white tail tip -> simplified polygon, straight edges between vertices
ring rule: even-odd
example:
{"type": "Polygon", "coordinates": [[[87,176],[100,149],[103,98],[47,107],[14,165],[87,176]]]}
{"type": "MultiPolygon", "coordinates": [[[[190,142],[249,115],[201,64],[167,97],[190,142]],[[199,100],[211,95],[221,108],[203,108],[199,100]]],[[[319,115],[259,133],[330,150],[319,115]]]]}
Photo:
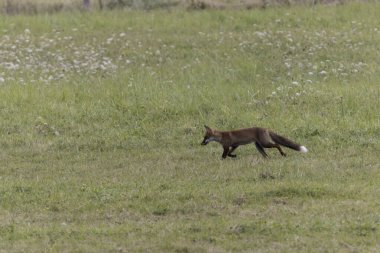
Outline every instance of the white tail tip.
{"type": "Polygon", "coordinates": [[[304,146],[300,146],[300,150],[299,151],[303,153],[307,153],[308,151],[308,149],[304,146]]]}

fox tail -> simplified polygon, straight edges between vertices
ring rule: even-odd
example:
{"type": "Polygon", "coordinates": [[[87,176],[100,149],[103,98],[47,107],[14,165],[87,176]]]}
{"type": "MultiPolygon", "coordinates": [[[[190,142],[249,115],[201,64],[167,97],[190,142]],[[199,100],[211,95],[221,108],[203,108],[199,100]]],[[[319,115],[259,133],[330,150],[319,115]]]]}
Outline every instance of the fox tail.
{"type": "Polygon", "coordinates": [[[308,152],[308,149],[306,147],[296,143],[290,140],[285,137],[279,135],[273,132],[270,132],[270,136],[274,142],[281,145],[295,150],[300,152],[304,153],[308,152]]]}

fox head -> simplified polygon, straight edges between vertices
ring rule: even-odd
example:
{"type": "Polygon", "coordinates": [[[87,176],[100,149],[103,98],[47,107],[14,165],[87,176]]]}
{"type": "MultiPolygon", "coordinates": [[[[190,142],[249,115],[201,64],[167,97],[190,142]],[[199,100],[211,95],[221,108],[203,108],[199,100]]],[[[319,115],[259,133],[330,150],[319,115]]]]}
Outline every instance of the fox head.
{"type": "Polygon", "coordinates": [[[205,127],[204,125],[206,131],[204,137],[203,141],[202,141],[201,145],[206,145],[211,141],[219,141],[220,137],[219,139],[215,131],[210,128],[209,127],[205,125],[205,127]]]}

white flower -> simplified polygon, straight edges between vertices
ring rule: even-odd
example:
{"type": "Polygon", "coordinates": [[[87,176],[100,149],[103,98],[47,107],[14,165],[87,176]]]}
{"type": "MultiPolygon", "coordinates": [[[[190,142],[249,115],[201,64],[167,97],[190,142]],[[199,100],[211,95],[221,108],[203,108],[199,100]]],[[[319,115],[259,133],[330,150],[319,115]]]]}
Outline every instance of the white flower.
{"type": "Polygon", "coordinates": [[[113,40],[113,37],[109,37],[111,38],[108,38],[106,43],[109,44],[111,44],[113,40]]]}

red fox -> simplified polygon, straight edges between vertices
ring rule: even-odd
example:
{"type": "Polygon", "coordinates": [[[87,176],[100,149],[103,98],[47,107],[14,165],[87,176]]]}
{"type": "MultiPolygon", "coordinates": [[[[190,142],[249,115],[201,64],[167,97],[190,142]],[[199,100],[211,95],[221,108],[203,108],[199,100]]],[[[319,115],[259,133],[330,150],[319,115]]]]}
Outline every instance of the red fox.
{"type": "Polygon", "coordinates": [[[229,157],[236,157],[236,155],[231,153],[239,146],[249,144],[254,142],[258,151],[266,158],[268,157],[267,153],[264,150],[264,148],[277,148],[283,157],[287,155],[281,149],[280,145],[305,153],[309,151],[307,148],[296,143],[269,130],[264,128],[255,127],[249,128],[230,131],[222,131],[214,130],[205,125],[206,132],[203,141],[200,145],[207,145],[209,142],[214,141],[219,142],[223,146],[223,150],[222,159],[229,157]]]}

